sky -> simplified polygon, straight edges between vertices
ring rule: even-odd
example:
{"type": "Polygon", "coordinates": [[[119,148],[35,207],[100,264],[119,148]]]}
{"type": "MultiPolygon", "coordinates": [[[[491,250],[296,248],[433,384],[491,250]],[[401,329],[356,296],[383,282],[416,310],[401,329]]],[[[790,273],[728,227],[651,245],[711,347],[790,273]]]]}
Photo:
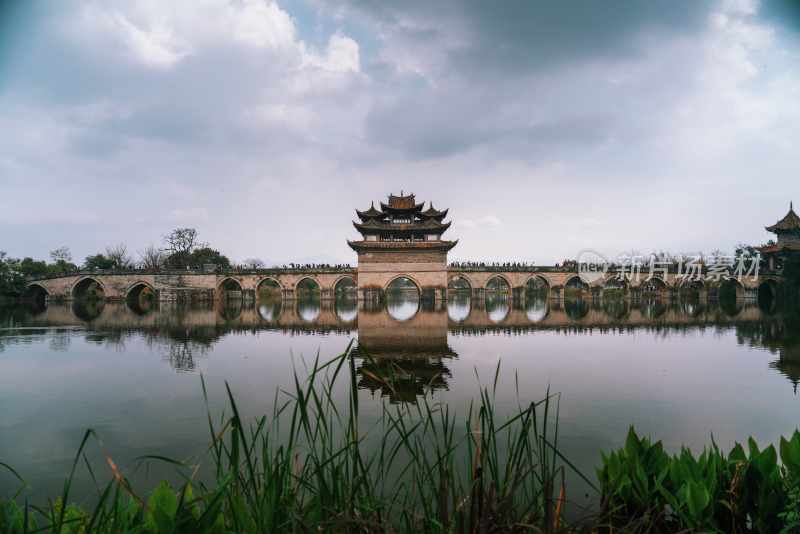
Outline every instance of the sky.
{"type": "Polygon", "coordinates": [[[374,0],[78,0],[63,2],[0,0],[0,248],[13,257],[47,257],[50,250],[67,245],[76,260],[123,242],[134,255],[176,227],[195,227],[201,239],[237,261],[256,257],[271,265],[289,262],[357,262],[345,240],[356,239],[355,212],[402,190],[451,213],[452,260],[522,261],[548,265],[591,249],[610,255],[626,251],[688,253],[730,250],[738,243],[761,244],[772,236],[763,229],[785,215],[792,200],[800,202],[800,0],[685,0],[592,1],[374,0]]]}

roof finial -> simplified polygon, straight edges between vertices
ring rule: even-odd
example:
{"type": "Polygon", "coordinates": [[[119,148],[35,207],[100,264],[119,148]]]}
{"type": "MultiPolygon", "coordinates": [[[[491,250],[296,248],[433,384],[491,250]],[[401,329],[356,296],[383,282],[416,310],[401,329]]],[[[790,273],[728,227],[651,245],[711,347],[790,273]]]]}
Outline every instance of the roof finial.
{"type": "Polygon", "coordinates": [[[404,192],[401,188],[401,195],[399,196],[403,197],[404,196],[404,192]]]}
{"type": "Polygon", "coordinates": [[[793,211],[793,203],[794,202],[790,201],[790,211],[793,211]]]}

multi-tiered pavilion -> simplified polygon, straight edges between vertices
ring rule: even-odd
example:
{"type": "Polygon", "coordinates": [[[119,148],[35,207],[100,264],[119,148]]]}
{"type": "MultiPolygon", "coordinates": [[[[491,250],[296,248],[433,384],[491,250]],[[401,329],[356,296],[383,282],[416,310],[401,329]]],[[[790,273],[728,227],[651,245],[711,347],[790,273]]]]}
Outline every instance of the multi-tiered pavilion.
{"type": "Polygon", "coordinates": [[[782,266],[783,259],[789,255],[796,255],[800,254],[800,217],[794,212],[792,203],[791,202],[789,211],[781,220],[770,226],[766,227],[767,231],[775,234],[777,239],[774,244],[770,244],[759,249],[770,270],[773,270],[782,266]]]}
{"type": "Polygon", "coordinates": [[[363,238],[357,241],[348,241],[349,246],[358,254],[358,292],[384,291],[396,280],[410,280],[422,293],[444,298],[447,287],[447,254],[458,242],[443,239],[443,235],[449,228],[451,223],[444,221],[448,210],[437,210],[431,205],[425,210],[425,202],[417,203],[414,194],[406,195],[389,195],[388,203],[380,202],[380,209],[376,209],[374,203],[365,211],[355,210],[360,221],[352,223],[363,238]]]}

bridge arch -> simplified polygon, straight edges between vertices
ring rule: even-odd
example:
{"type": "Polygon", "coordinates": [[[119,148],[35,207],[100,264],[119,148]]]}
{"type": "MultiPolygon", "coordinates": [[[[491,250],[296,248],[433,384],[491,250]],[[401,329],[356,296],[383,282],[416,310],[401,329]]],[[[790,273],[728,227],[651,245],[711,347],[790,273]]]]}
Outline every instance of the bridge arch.
{"type": "Polygon", "coordinates": [[[47,308],[47,304],[50,294],[44,286],[36,283],[32,283],[27,285],[23,296],[26,301],[34,306],[34,310],[42,311],[47,308]]]}
{"type": "Polygon", "coordinates": [[[497,273],[490,277],[487,281],[485,285],[485,290],[489,291],[502,292],[510,292],[513,286],[508,278],[504,275],[497,273]]]}
{"type": "Polygon", "coordinates": [[[94,277],[89,276],[85,276],[78,279],[73,285],[70,292],[73,299],[85,299],[98,300],[105,299],[106,289],[103,283],[94,277]]]}
{"type": "Polygon", "coordinates": [[[744,285],[740,281],[733,277],[729,277],[719,282],[719,291],[718,296],[721,298],[734,298],[739,299],[744,297],[745,291],[744,285]]]}
{"type": "Polygon", "coordinates": [[[640,285],[641,290],[644,292],[661,292],[666,291],[668,287],[665,281],[660,277],[655,276],[647,280],[644,280],[640,285]]]}
{"type": "Polygon", "coordinates": [[[140,280],[133,283],[127,288],[125,294],[127,299],[131,297],[137,298],[142,291],[147,290],[155,294],[155,290],[151,284],[145,281],[140,280]]]}
{"type": "Polygon", "coordinates": [[[259,280],[256,285],[256,294],[260,295],[263,293],[274,294],[278,295],[282,294],[283,286],[277,278],[269,277],[264,277],[259,280]]]}
{"type": "Polygon", "coordinates": [[[466,275],[460,273],[451,276],[448,280],[448,290],[472,290],[473,284],[466,275]]]}
{"type": "Polygon", "coordinates": [[[619,289],[624,290],[628,289],[629,285],[626,279],[622,278],[618,276],[611,276],[602,282],[602,289],[619,289]]]}
{"type": "Polygon", "coordinates": [[[218,285],[217,291],[220,297],[237,299],[242,297],[242,285],[236,278],[230,277],[225,277],[218,285]]]}
{"type": "Polygon", "coordinates": [[[525,289],[529,291],[549,291],[550,287],[549,281],[545,277],[535,274],[529,277],[525,283],[525,289]]]}
{"type": "Polygon", "coordinates": [[[579,290],[584,291],[589,289],[589,285],[582,279],[577,274],[571,276],[565,281],[564,286],[565,289],[579,290]]]}
{"type": "Polygon", "coordinates": [[[759,283],[756,289],[756,296],[758,305],[761,310],[770,313],[775,312],[778,295],[778,283],[773,279],[765,279],[759,283]]]}
{"type": "Polygon", "coordinates": [[[321,287],[318,281],[313,277],[309,276],[305,276],[297,281],[294,288],[295,293],[301,293],[306,294],[317,293],[321,291],[321,287]]]}
{"type": "Polygon", "coordinates": [[[27,296],[38,298],[40,296],[46,297],[50,297],[50,293],[45,286],[35,282],[33,283],[29,283],[25,288],[26,297],[27,296]]]}
{"type": "Polygon", "coordinates": [[[357,289],[357,283],[354,277],[346,274],[341,276],[333,283],[332,287],[334,294],[341,294],[358,290],[357,289]]]}
{"type": "Polygon", "coordinates": [[[706,285],[704,281],[700,278],[696,278],[690,279],[687,278],[676,285],[682,289],[689,290],[700,290],[705,289],[706,285]]]}
{"type": "Polygon", "coordinates": [[[395,276],[388,281],[384,288],[384,291],[388,291],[391,289],[410,289],[410,288],[405,281],[409,281],[416,287],[417,291],[421,294],[422,290],[422,286],[412,275],[405,274],[395,276]]]}

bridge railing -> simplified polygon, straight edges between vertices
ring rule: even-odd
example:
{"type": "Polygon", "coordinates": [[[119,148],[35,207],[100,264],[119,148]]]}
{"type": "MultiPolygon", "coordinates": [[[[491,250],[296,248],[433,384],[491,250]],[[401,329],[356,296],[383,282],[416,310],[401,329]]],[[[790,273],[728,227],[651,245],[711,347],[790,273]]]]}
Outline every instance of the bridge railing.
{"type": "Polygon", "coordinates": [[[226,268],[190,267],[182,269],[149,269],[139,268],[117,269],[81,269],[77,270],[26,276],[26,281],[35,281],[51,279],[69,276],[128,275],[176,275],[199,274],[234,275],[246,275],[250,274],[261,275],[296,274],[310,273],[321,274],[355,273],[355,268],[349,265],[308,264],[310,265],[295,265],[264,267],[257,268],[239,265],[226,268]]]}

